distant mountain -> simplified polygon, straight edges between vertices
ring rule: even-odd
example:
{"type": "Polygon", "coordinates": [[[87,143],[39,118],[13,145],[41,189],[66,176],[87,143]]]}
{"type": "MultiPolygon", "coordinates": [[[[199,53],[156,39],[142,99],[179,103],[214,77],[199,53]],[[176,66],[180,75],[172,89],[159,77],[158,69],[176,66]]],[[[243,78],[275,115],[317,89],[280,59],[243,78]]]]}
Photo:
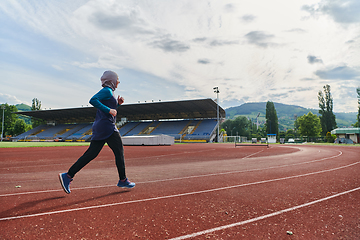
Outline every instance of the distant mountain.
{"type": "MultiPolygon", "coordinates": [[[[274,102],[275,107],[279,121],[279,128],[281,132],[288,129],[292,129],[294,125],[294,120],[296,117],[302,116],[310,111],[314,114],[319,115],[318,110],[316,109],[310,109],[299,106],[294,105],[290,105],[279,103],[274,102]]],[[[225,109],[227,119],[233,119],[239,116],[244,116],[250,119],[256,123],[256,117],[259,112],[260,114],[258,120],[260,125],[264,125],[265,121],[266,109],[266,102],[256,102],[252,103],[246,103],[236,107],[232,107],[225,109]]],[[[350,113],[334,113],[336,117],[336,120],[338,127],[349,127],[355,123],[357,114],[355,111],[350,113]]]]}
{"type": "MultiPolygon", "coordinates": [[[[18,112],[27,111],[31,111],[31,107],[25,104],[22,103],[20,104],[15,105],[18,110],[18,112]]],[[[23,116],[19,115],[19,118],[24,120],[26,124],[31,124],[31,118],[26,116],[23,116]]]]}
{"type": "Polygon", "coordinates": [[[31,107],[25,104],[22,103],[20,104],[15,105],[19,112],[22,111],[31,111],[31,107]]]}

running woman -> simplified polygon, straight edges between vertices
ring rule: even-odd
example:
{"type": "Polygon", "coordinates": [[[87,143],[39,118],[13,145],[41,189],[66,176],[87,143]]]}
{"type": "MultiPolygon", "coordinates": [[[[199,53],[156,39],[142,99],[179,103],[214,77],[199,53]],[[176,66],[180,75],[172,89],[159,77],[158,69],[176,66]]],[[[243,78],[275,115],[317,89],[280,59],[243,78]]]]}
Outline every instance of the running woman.
{"type": "Polygon", "coordinates": [[[92,136],[90,145],[86,152],[74,163],[66,173],[60,173],[59,177],[62,187],[66,193],[70,194],[70,183],[73,179],[75,175],[79,171],[99,154],[105,143],[110,147],[114,154],[119,177],[118,187],[127,188],[131,188],[135,187],[135,183],[129,181],[125,173],[125,169],[124,150],[120,134],[115,124],[116,123],[117,107],[121,105],[124,101],[123,97],[118,96],[116,100],[114,96],[114,92],[120,82],[117,74],[112,71],[105,71],[101,77],[102,89],[90,99],[89,103],[98,109],[96,115],[92,128],[92,136]]]}

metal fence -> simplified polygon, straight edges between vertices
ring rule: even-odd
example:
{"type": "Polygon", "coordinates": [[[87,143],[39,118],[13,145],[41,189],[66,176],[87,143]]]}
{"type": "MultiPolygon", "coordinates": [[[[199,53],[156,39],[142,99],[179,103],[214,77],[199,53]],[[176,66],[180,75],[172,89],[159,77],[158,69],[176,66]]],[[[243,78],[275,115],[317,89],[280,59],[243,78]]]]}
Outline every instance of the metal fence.
{"type": "Polygon", "coordinates": [[[248,137],[238,136],[223,136],[223,142],[230,143],[239,142],[237,143],[241,142],[239,143],[243,142],[251,142],[251,140],[248,141],[247,138],[248,137]]]}
{"type": "MultiPolygon", "coordinates": [[[[327,141],[326,137],[311,137],[303,136],[301,137],[293,137],[279,138],[277,142],[284,143],[303,143],[310,142],[319,143],[323,143],[327,142],[327,141]]],[[[247,137],[239,136],[224,136],[223,138],[223,142],[228,143],[253,143],[253,139],[247,139],[247,137]]],[[[262,142],[263,138],[261,139],[257,139],[258,142],[262,142]]]]}

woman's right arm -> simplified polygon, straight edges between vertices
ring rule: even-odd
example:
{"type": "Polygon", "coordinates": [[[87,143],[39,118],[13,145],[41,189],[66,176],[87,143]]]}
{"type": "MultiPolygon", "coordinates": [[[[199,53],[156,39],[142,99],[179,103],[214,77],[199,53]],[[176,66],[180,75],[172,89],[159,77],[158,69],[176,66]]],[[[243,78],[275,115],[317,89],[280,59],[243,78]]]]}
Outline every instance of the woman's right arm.
{"type": "Polygon", "coordinates": [[[102,89],[90,99],[89,103],[98,109],[104,112],[105,113],[110,113],[111,115],[110,111],[111,109],[102,103],[101,104],[101,100],[107,100],[111,98],[112,96],[111,89],[109,88],[104,88],[102,89]]]}

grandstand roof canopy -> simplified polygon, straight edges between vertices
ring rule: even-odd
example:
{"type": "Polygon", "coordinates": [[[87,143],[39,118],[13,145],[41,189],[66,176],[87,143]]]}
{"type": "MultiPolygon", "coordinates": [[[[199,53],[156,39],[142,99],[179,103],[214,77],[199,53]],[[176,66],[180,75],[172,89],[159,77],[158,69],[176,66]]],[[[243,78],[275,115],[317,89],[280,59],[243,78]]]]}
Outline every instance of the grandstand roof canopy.
{"type": "MultiPolygon", "coordinates": [[[[160,102],[129,104],[123,104],[118,108],[117,119],[125,118],[129,121],[146,120],[175,119],[217,118],[217,103],[211,99],[201,99],[199,100],[186,100],[180,101],[160,102]]],[[[79,108],[62,109],[50,110],[42,110],[34,111],[16,112],[19,114],[37,118],[47,121],[54,121],[57,123],[74,123],[93,122],[96,114],[96,108],[92,107],[83,107],[79,108]]],[[[219,112],[220,118],[225,118],[225,110],[219,106],[219,112]]]]}

